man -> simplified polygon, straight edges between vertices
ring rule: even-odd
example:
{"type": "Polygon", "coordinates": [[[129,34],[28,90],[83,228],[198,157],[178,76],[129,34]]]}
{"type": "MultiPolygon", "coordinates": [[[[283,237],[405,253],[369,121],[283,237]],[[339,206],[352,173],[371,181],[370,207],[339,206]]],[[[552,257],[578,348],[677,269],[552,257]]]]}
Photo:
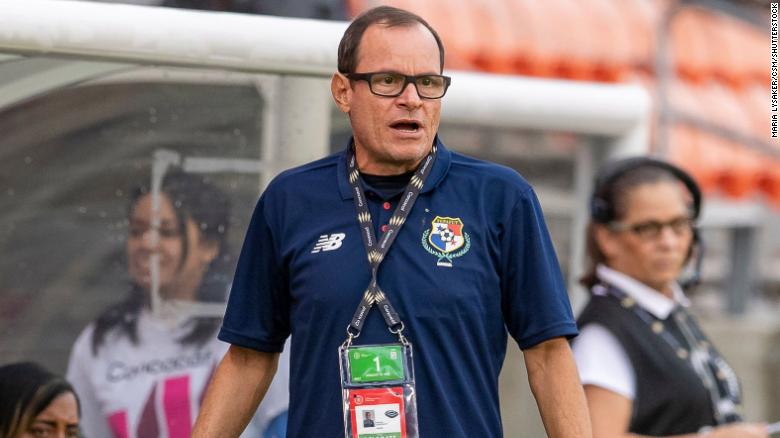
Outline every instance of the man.
{"type": "Polygon", "coordinates": [[[373,411],[364,411],[364,413],[363,426],[367,428],[371,427],[375,427],[375,424],[373,418],[373,411]]]}
{"type": "MultiPolygon", "coordinates": [[[[345,152],[282,173],[269,186],[258,202],[242,251],[220,338],[233,344],[217,370],[196,426],[194,437],[236,436],[271,380],[285,337],[292,335],[289,434],[292,438],[313,436],[334,437],[343,436],[342,400],[337,349],[347,336],[345,330],[372,277],[364,236],[365,215],[359,225],[357,210],[365,199],[376,235],[396,237],[377,270],[377,282],[405,324],[405,335],[414,347],[419,437],[501,437],[497,379],[506,353],[507,328],[524,351],[531,384],[549,437],[590,437],[590,428],[584,397],[566,338],[577,334],[557,262],[536,197],[528,184],[515,171],[450,152],[437,138],[442,98],[450,81],[442,76],[444,53],[438,34],[420,17],[398,9],[379,6],[354,19],[339,45],[339,72],[333,75],[331,87],[336,104],[350,119],[354,137],[345,152]],[[415,186],[424,159],[426,172],[416,202],[405,194],[415,186]],[[361,177],[347,178],[352,149],[361,177]]],[[[378,310],[364,317],[360,345],[394,342],[378,310]]]]}

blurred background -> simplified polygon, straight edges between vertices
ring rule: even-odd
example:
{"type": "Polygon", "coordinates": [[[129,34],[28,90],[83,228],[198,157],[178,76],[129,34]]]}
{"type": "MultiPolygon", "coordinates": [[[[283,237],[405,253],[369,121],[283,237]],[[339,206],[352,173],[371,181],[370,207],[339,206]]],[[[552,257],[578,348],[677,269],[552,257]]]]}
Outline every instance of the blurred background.
{"type": "MultiPolygon", "coordinates": [[[[230,194],[234,205],[228,237],[237,253],[252,209],[265,184],[280,170],[343,148],[350,132],[347,120],[330,101],[328,83],[335,66],[335,46],[347,20],[368,8],[385,3],[414,11],[428,20],[444,39],[447,69],[453,77],[451,112],[446,97],[440,135],[449,148],[514,167],[537,188],[576,310],[584,303],[584,293],[575,283],[582,266],[581,252],[587,193],[594,168],[608,156],[639,152],[667,158],[693,173],[705,192],[705,210],[701,225],[706,249],[700,286],[690,292],[694,310],[744,383],[746,416],[751,420],[780,421],[780,205],[780,141],[770,136],[770,2],[755,0],[433,0],[420,1],[258,0],[80,2],[15,0],[0,5],[0,363],[33,358],[62,373],[75,337],[103,308],[121,298],[127,289],[124,248],[127,232],[128,194],[138,185],[148,183],[157,150],[173,151],[182,157],[240,164],[202,173],[230,194]],[[237,52],[211,38],[221,22],[264,35],[278,29],[312,29],[312,34],[267,39],[246,35],[251,52],[237,52]],[[281,67],[263,57],[276,46],[286,48],[295,37],[312,46],[324,19],[331,23],[319,58],[302,55],[281,67]],[[619,105],[621,95],[640,97],[625,104],[640,116],[627,127],[614,128],[589,117],[591,105],[619,120],[625,107],[591,101],[591,96],[611,95],[619,105]],[[57,6],[61,19],[57,27],[35,23],[37,8],[57,6]],[[125,25],[97,51],[93,42],[109,32],[106,20],[113,15],[123,17],[125,25]],[[173,37],[154,24],[166,23],[188,30],[173,37]],[[507,93],[496,109],[485,109],[504,87],[507,93]],[[182,57],[165,55],[173,47],[182,57]]],[[[501,382],[506,436],[544,436],[526,381],[521,354],[512,340],[501,382]]]]}

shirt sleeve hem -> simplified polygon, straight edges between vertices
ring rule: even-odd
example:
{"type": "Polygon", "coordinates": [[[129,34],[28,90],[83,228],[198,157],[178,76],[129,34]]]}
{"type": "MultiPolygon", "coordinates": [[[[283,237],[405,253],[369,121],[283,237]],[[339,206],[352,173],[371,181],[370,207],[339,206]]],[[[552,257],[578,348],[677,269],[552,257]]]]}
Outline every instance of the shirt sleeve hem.
{"type": "Polygon", "coordinates": [[[547,340],[558,337],[565,337],[568,339],[572,339],[578,335],[578,331],[575,322],[565,322],[553,326],[529,336],[517,340],[519,347],[524,350],[547,340]]]}
{"type": "Polygon", "coordinates": [[[269,342],[239,334],[223,327],[222,327],[217,335],[218,339],[224,342],[241,347],[247,348],[263,352],[276,353],[280,353],[283,351],[284,343],[284,339],[280,342],[269,342]]]}

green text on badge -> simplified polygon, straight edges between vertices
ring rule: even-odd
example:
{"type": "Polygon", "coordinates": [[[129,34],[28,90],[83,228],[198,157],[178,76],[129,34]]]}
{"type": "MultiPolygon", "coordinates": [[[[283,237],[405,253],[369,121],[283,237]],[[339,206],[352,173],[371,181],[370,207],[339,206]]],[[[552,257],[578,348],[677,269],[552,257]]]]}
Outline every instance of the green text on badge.
{"type": "Polygon", "coordinates": [[[401,345],[389,345],[385,346],[378,346],[356,347],[350,348],[348,352],[348,357],[352,382],[357,383],[365,383],[386,381],[403,380],[404,376],[402,349],[401,345]]]}

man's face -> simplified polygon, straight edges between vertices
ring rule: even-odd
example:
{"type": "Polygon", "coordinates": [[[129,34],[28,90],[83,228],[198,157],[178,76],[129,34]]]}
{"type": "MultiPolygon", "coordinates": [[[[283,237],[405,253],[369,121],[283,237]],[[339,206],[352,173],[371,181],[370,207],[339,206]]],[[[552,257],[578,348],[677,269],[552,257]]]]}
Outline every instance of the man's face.
{"type": "MultiPolygon", "coordinates": [[[[334,97],[341,110],[348,113],[352,125],[358,163],[361,171],[371,174],[397,174],[413,170],[429,151],[439,126],[441,106],[441,99],[421,99],[412,83],[408,85],[398,97],[384,97],[373,94],[366,81],[349,81],[338,73],[333,80],[334,97]]],[[[390,28],[380,24],[373,24],[366,29],[359,46],[356,73],[381,72],[395,72],[407,75],[440,74],[440,63],[438,46],[431,32],[420,24],[390,28]]]]}

